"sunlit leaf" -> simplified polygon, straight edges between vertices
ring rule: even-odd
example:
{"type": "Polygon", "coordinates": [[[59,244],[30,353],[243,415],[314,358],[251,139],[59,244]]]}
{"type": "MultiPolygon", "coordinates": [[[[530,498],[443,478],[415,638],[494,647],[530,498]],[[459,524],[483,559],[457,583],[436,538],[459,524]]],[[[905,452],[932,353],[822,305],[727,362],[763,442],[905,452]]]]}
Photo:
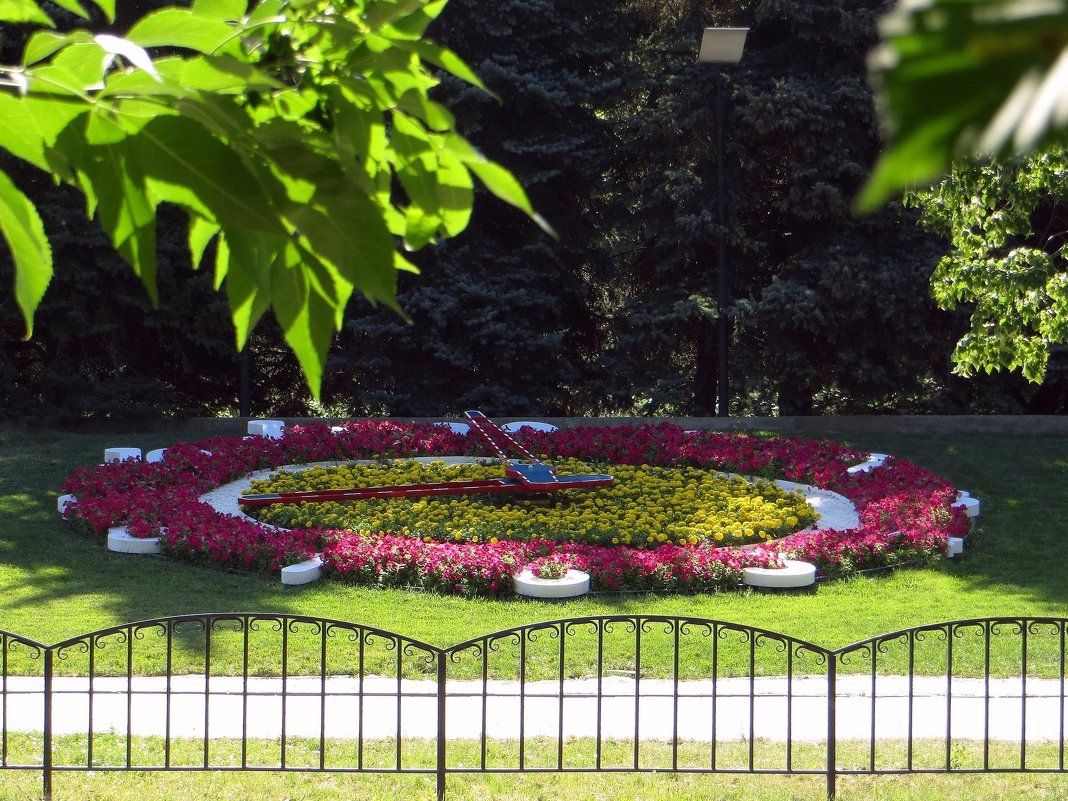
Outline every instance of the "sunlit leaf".
{"type": "Polygon", "coordinates": [[[51,250],[41,219],[31,201],[19,191],[6,175],[0,172],[0,229],[13,257],[15,269],[15,296],[24,318],[27,338],[32,334],[34,313],[44,294],[53,273],[51,250]]]}
{"type": "Polygon", "coordinates": [[[218,20],[225,21],[241,19],[246,13],[248,6],[247,0],[195,0],[192,4],[192,10],[195,15],[207,17],[218,20]]]}
{"type": "Polygon", "coordinates": [[[126,38],[143,47],[157,47],[161,46],[180,47],[207,54],[215,53],[225,45],[236,42],[233,28],[224,22],[195,14],[190,10],[170,7],[153,12],[140,19],[129,31],[126,38]]]}
{"type": "Polygon", "coordinates": [[[52,19],[43,12],[35,0],[0,0],[0,21],[12,23],[31,23],[54,27],[52,19]]]}
{"type": "Polygon", "coordinates": [[[154,303],[159,303],[156,281],[157,263],[155,228],[156,204],[149,198],[140,165],[127,146],[127,140],[121,128],[98,114],[93,117],[100,130],[112,129],[114,135],[102,135],[96,140],[77,141],[74,130],[63,134],[70,142],[65,149],[71,156],[83,192],[91,209],[108,235],[112,243],[142,281],[154,303]]]}

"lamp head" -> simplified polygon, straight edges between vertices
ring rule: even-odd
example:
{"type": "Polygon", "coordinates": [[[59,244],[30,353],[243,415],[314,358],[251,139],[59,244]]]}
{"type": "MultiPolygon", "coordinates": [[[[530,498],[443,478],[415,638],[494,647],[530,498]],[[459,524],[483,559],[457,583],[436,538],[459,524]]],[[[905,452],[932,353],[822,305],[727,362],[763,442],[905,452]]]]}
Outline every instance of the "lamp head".
{"type": "Polygon", "coordinates": [[[704,28],[698,59],[701,63],[730,64],[738,64],[741,58],[749,28],[704,28]]]}

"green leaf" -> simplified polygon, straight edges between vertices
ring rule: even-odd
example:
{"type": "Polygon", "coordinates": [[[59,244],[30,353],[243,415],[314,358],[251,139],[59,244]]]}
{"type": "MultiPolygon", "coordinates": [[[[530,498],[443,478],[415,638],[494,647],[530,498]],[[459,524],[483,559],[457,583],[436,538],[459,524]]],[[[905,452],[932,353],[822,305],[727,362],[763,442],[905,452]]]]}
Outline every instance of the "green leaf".
{"type": "Polygon", "coordinates": [[[159,302],[156,282],[157,262],[155,229],[156,205],[148,196],[144,177],[129,140],[122,130],[100,112],[90,118],[103,133],[99,138],[81,138],[76,130],[70,128],[61,139],[61,144],[69,155],[88,203],[115,247],[140,278],[154,304],[159,302]]]}
{"type": "Polygon", "coordinates": [[[185,48],[206,54],[213,54],[227,44],[237,44],[234,28],[224,22],[198,15],[187,9],[168,7],[146,15],[131,28],[126,38],[143,47],[159,47],[164,46],[185,48]]]}
{"type": "Polygon", "coordinates": [[[501,100],[498,96],[490,91],[472,69],[457,54],[450,50],[427,40],[420,40],[412,42],[395,42],[396,46],[414,52],[427,62],[446,71],[472,85],[485,91],[496,99],[501,100]]]}
{"type": "Polygon", "coordinates": [[[248,8],[248,0],[194,0],[192,7],[193,14],[223,21],[239,20],[243,18],[248,8]]]}
{"type": "Polygon", "coordinates": [[[428,213],[436,213],[438,204],[436,169],[437,165],[433,146],[422,127],[410,117],[397,111],[392,114],[393,130],[390,141],[396,152],[396,173],[410,199],[428,213]]]}
{"type": "Polygon", "coordinates": [[[0,229],[12,253],[15,269],[15,297],[24,317],[27,338],[32,335],[34,314],[53,275],[51,249],[40,217],[31,201],[13,184],[6,174],[0,172],[0,229]]]}
{"type": "Polygon", "coordinates": [[[51,171],[56,161],[49,158],[47,151],[53,146],[61,131],[77,117],[86,113],[84,108],[74,103],[64,102],[51,98],[16,96],[0,93],[0,142],[9,152],[43,170],[51,171]]]}
{"type": "Polygon", "coordinates": [[[361,193],[337,181],[335,186],[321,186],[309,204],[296,207],[287,215],[301,236],[301,243],[320,260],[329,264],[345,279],[371,299],[383,301],[392,307],[396,305],[396,273],[393,267],[394,242],[377,206],[361,193]]]}
{"type": "Polygon", "coordinates": [[[1063,1],[1029,6],[1010,0],[963,2],[956,0],[931,0],[921,3],[902,3],[882,21],[884,44],[872,55],[872,79],[879,93],[891,144],[857,206],[867,212],[918,180],[927,181],[947,172],[953,159],[974,155],[1008,156],[1025,153],[1068,134],[1068,118],[1060,111],[1068,101],[1065,77],[1068,72],[1068,8],[1063,1]]]}
{"type": "Polygon", "coordinates": [[[62,34],[49,31],[38,31],[30,37],[24,49],[23,58],[23,66],[29,66],[51,56],[56,52],[70,44],[92,42],[92,35],[86,31],[78,30],[67,34],[62,34]]]}
{"type": "Polygon", "coordinates": [[[191,262],[194,269],[199,269],[206,250],[211,241],[219,234],[220,230],[219,226],[201,217],[191,214],[189,220],[188,240],[191,256],[191,262]]]}
{"type": "Polygon", "coordinates": [[[365,23],[373,30],[377,30],[420,9],[424,4],[426,0],[378,0],[377,2],[369,3],[365,15],[365,23]]]}
{"type": "Polygon", "coordinates": [[[398,34],[407,38],[416,39],[422,37],[430,23],[434,21],[445,7],[447,0],[431,0],[407,15],[394,19],[384,33],[394,35],[398,34]]]}
{"type": "Polygon", "coordinates": [[[459,160],[444,154],[439,161],[437,189],[443,228],[447,236],[455,237],[467,227],[471,216],[473,204],[473,184],[469,170],[459,160]]]}
{"type": "Polygon", "coordinates": [[[151,121],[132,141],[151,193],[156,200],[172,202],[227,228],[243,228],[284,235],[278,214],[265,195],[265,189],[246,167],[238,153],[213,136],[201,124],[182,117],[161,117],[151,121]]]}
{"type": "Polygon", "coordinates": [[[296,268],[302,261],[299,255],[291,254],[288,259],[277,258],[271,271],[274,297],[273,309],[276,317],[283,330],[285,340],[296,356],[313,397],[318,400],[327,354],[334,335],[334,308],[331,300],[325,297],[308,281],[305,273],[296,268]]]}
{"type": "Polygon", "coordinates": [[[526,213],[542,230],[555,238],[556,234],[549,223],[535,212],[523,188],[511,173],[501,166],[487,159],[457,133],[446,135],[443,140],[444,148],[472,171],[492,194],[526,213]]]}
{"type": "Polygon", "coordinates": [[[255,91],[267,91],[283,88],[282,84],[249,64],[229,55],[221,56],[202,56],[186,60],[180,79],[181,86],[202,92],[239,95],[255,91]]]}
{"type": "Polygon", "coordinates": [[[288,246],[284,239],[277,239],[239,229],[231,229],[223,232],[218,241],[216,252],[216,287],[220,286],[224,279],[234,325],[238,350],[243,350],[254,327],[270,307],[272,293],[271,266],[278,252],[288,246]]]}
{"type": "Polygon", "coordinates": [[[50,27],[55,27],[52,19],[40,9],[38,3],[33,0],[0,0],[0,21],[11,23],[28,23],[44,25],[50,27]]]}

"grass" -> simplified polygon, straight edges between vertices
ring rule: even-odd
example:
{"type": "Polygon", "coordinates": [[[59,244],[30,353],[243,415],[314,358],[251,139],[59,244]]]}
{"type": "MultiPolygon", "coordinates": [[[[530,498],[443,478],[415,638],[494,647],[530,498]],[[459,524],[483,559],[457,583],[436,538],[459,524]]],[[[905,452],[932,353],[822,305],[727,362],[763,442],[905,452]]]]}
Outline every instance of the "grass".
{"type": "MultiPolygon", "coordinates": [[[[201,741],[172,741],[171,764],[186,768],[175,772],[108,770],[124,763],[126,742],[115,735],[95,737],[94,770],[54,773],[54,801],[85,798],[130,801],[141,797],[148,782],[158,798],[300,799],[329,801],[401,797],[414,800],[435,798],[434,743],[425,741],[405,741],[406,774],[392,772],[393,746],[388,743],[365,743],[363,763],[385,772],[357,775],[295,772],[318,764],[318,741],[290,743],[286,754],[291,773],[277,771],[278,743],[254,742],[243,756],[254,772],[240,772],[242,754],[239,741],[212,741],[210,763],[218,772],[196,772],[204,757],[201,741]]],[[[740,801],[767,799],[825,799],[826,777],[819,774],[827,762],[823,744],[795,745],[792,755],[794,769],[811,775],[744,774],[748,758],[747,743],[721,743],[717,751],[717,774],[697,773],[708,768],[709,746],[683,742],[675,753],[667,743],[643,743],[640,758],[641,773],[626,772],[633,764],[630,743],[604,742],[601,762],[608,770],[593,776],[580,772],[556,773],[556,740],[528,742],[527,773],[517,773],[516,743],[496,743],[487,765],[496,772],[481,774],[451,772],[447,778],[447,798],[460,801],[567,798],[590,799],[732,799],[740,801]],[[683,771],[667,772],[674,757],[683,771]]],[[[970,741],[954,744],[951,766],[957,773],[910,776],[840,775],[836,783],[839,799],[955,801],[971,798],[1009,798],[1062,799],[1068,795],[1068,777],[1049,774],[967,773],[982,764],[982,744],[970,741]]],[[[0,801],[22,801],[39,797],[40,777],[38,770],[8,771],[0,788],[0,801]]],[[[568,740],[563,765],[574,772],[594,765],[594,741],[568,740]]],[[[479,743],[466,741],[451,744],[448,760],[455,772],[479,765],[479,743]]],[[[782,770],[786,757],[784,745],[756,742],[757,770],[782,770]]],[[[838,755],[839,770],[864,770],[868,747],[859,743],[840,743],[838,755]]],[[[136,764],[162,764],[162,742],[138,737],[131,746],[136,764]]],[[[56,742],[58,764],[85,764],[84,742],[65,736],[56,742]]],[[[332,765],[356,765],[356,745],[350,742],[326,742],[332,765]]],[[[915,749],[916,766],[940,769],[945,762],[941,743],[915,749]]],[[[881,771],[903,768],[904,742],[883,743],[889,756],[876,764],[881,771]]],[[[997,743],[989,751],[990,766],[1001,767],[1019,763],[1016,749],[997,743]]],[[[1057,764],[1056,746],[1033,750],[1027,765],[1037,772],[1057,764]]],[[[34,746],[24,734],[12,737],[11,748],[18,750],[34,746]]]]}

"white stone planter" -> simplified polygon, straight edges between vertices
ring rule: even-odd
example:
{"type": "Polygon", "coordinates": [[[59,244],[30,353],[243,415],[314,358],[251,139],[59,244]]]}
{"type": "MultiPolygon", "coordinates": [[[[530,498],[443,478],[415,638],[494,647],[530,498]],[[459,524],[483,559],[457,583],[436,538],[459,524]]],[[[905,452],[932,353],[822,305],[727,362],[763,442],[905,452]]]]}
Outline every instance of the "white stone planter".
{"type": "Polygon", "coordinates": [[[307,584],[320,580],[322,573],[322,559],[318,555],[308,560],[281,568],[281,578],[282,584],[291,586],[307,584]]]}
{"type": "Polygon", "coordinates": [[[137,538],[130,535],[126,527],[113,527],[109,529],[107,546],[110,551],[135,554],[157,554],[161,552],[160,537],[146,538],[137,538]]]}
{"type": "Polygon", "coordinates": [[[960,537],[947,537],[947,555],[950,559],[963,553],[964,547],[964,539],[960,537]]]}
{"type": "Polygon", "coordinates": [[[788,559],[783,561],[783,566],[778,568],[765,568],[751,567],[743,568],[742,575],[743,584],[756,587],[779,588],[793,588],[809,586],[815,583],[816,566],[810,563],[788,559]]]}
{"type": "Polygon", "coordinates": [[[960,491],[956,500],[952,505],[955,507],[963,507],[967,516],[973,519],[980,515],[981,507],[981,500],[972,497],[966,492],[960,491]]]}
{"type": "Polygon", "coordinates": [[[77,502],[77,497],[71,494],[65,494],[57,497],[57,510],[61,515],[65,513],[67,506],[77,502]]]}
{"type": "Polygon", "coordinates": [[[278,439],[283,436],[284,428],[284,421],[278,420],[252,420],[248,422],[247,431],[249,435],[257,436],[261,436],[272,439],[278,439]]]}
{"type": "Polygon", "coordinates": [[[587,573],[574,569],[569,569],[567,574],[559,579],[543,579],[534,575],[529,568],[525,568],[521,573],[513,577],[514,584],[517,594],[536,598],[562,598],[579,596],[589,592],[590,578],[587,573]]]}
{"type": "Polygon", "coordinates": [[[123,447],[105,448],[104,459],[104,463],[113,462],[120,462],[128,460],[134,460],[142,458],[142,452],[140,448],[123,447]]]}

